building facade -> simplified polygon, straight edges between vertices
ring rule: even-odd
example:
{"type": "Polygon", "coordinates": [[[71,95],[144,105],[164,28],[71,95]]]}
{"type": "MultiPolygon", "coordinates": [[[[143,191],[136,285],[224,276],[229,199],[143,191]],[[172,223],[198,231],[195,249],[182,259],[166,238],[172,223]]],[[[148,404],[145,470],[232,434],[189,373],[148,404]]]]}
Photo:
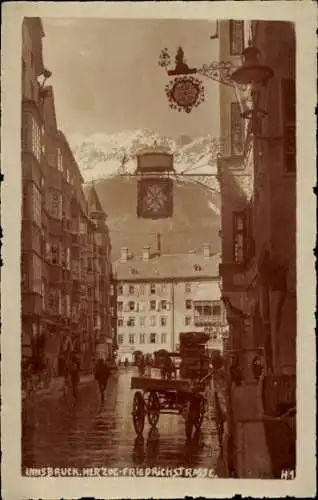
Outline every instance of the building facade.
{"type": "Polygon", "coordinates": [[[221,274],[223,278],[223,293],[227,301],[227,315],[231,330],[230,338],[234,349],[264,348],[266,366],[270,372],[280,374],[295,374],[296,360],[296,199],[295,106],[295,38],[293,23],[284,22],[246,22],[237,20],[220,22],[220,60],[230,60],[237,66],[241,65],[240,55],[250,39],[262,54],[262,63],[271,67],[275,74],[260,96],[259,106],[268,113],[257,125],[257,132],[253,133],[251,121],[243,120],[240,114],[248,100],[248,92],[239,90],[235,93],[231,87],[220,85],[221,134],[228,136],[224,155],[219,162],[218,174],[221,188],[222,244],[221,274]]]}
{"type": "Polygon", "coordinates": [[[162,255],[158,252],[152,253],[149,247],[143,248],[141,256],[132,256],[126,248],[122,248],[120,260],[114,264],[114,280],[117,296],[117,332],[118,354],[119,359],[132,359],[134,351],[152,354],[160,349],[164,349],[173,352],[178,351],[180,333],[194,331],[207,331],[210,335],[210,340],[207,347],[211,350],[223,351],[223,340],[227,333],[227,328],[223,305],[221,301],[218,278],[218,270],[219,260],[218,255],[212,253],[208,244],[201,254],[195,253],[175,255],[162,255]]]}
{"type": "Polygon", "coordinates": [[[24,357],[32,357],[39,370],[45,366],[53,376],[61,373],[63,356],[70,347],[80,353],[82,370],[90,371],[93,367],[97,343],[106,341],[110,346],[107,356],[111,356],[110,295],[110,278],[111,274],[110,243],[105,214],[92,203],[92,197],[85,198],[82,177],[66,138],[58,128],[55,112],[53,87],[45,84],[50,72],[44,68],[42,52],[43,27],[40,18],[25,18],[22,27],[22,120],[21,135],[22,189],[23,195],[22,208],[21,255],[22,353],[24,357]],[[90,270],[93,261],[96,268],[96,283],[95,292],[91,293],[90,270]]]}
{"type": "MultiPolygon", "coordinates": [[[[259,454],[270,454],[271,477],[280,478],[281,470],[285,468],[295,470],[296,456],[296,314],[297,310],[296,289],[296,147],[295,35],[293,23],[272,21],[249,22],[236,20],[220,21],[220,60],[230,60],[237,66],[243,67],[240,56],[249,41],[261,52],[261,63],[271,68],[274,74],[264,87],[258,90],[258,104],[248,85],[246,89],[220,86],[221,135],[227,136],[227,148],[218,163],[218,174],[221,192],[222,246],[222,262],[219,269],[222,280],[222,293],[229,325],[229,361],[239,367],[250,402],[250,420],[261,422],[267,445],[259,454]],[[266,112],[258,120],[252,113],[249,120],[244,120],[240,114],[255,105],[266,112]],[[253,369],[253,362],[258,356],[263,364],[263,372],[260,378],[253,369]],[[261,408],[267,417],[263,419],[253,411],[253,407],[261,408]],[[288,411],[292,413],[288,425],[281,417],[288,411]]],[[[230,433],[235,436],[235,426],[231,416],[236,413],[233,385],[229,384],[228,412],[230,433]]],[[[240,470],[233,451],[233,467],[240,470]]]]}

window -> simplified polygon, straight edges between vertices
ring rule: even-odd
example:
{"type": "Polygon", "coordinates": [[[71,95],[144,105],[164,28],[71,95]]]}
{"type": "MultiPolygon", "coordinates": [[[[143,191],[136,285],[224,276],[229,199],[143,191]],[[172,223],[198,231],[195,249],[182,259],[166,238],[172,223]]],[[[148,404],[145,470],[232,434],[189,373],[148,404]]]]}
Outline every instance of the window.
{"type": "Polygon", "coordinates": [[[71,313],[71,303],[70,296],[68,293],[66,296],[66,316],[69,317],[70,317],[71,313]]]}
{"type": "Polygon", "coordinates": [[[165,300],[161,300],[160,306],[161,310],[167,310],[167,301],[165,300]]]}
{"type": "Polygon", "coordinates": [[[44,280],[42,280],[41,295],[42,293],[42,307],[45,312],[46,304],[46,284],[44,280]]]}
{"type": "Polygon", "coordinates": [[[124,321],[123,318],[118,318],[118,326],[121,327],[124,325],[124,321]]]}
{"type": "Polygon", "coordinates": [[[284,166],[285,172],[292,173],[296,173],[296,94],[295,79],[282,79],[282,110],[284,145],[284,166]]]}
{"type": "Polygon", "coordinates": [[[51,247],[51,263],[57,265],[59,264],[59,248],[58,244],[52,244],[51,247]]]}
{"type": "Polygon", "coordinates": [[[156,294],[156,286],[155,284],[151,284],[150,287],[150,294],[156,294]]]}
{"type": "Polygon", "coordinates": [[[129,311],[134,311],[135,309],[135,302],[133,301],[129,301],[128,305],[129,311]]]}
{"type": "Polygon", "coordinates": [[[161,333],[161,342],[162,344],[166,344],[167,342],[167,334],[165,333],[161,333]]]}
{"type": "Polygon", "coordinates": [[[124,340],[124,336],[123,334],[119,334],[118,337],[118,344],[123,344],[124,340]]]}
{"type": "Polygon", "coordinates": [[[192,301],[188,299],[185,301],[185,307],[187,310],[192,309],[192,301]]]}
{"type": "Polygon", "coordinates": [[[129,317],[128,321],[127,322],[127,326],[134,327],[135,325],[135,318],[133,317],[129,317]]]}
{"type": "Polygon", "coordinates": [[[129,344],[134,344],[135,342],[135,335],[133,334],[129,334],[129,344]]]}
{"type": "Polygon", "coordinates": [[[156,333],[150,333],[150,343],[155,344],[156,342],[156,333]]]}
{"type": "Polygon", "coordinates": [[[58,156],[57,154],[58,162],[58,170],[61,172],[63,172],[63,158],[62,153],[60,148],[58,148],[58,156]]]}
{"type": "Polygon", "coordinates": [[[33,259],[32,280],[32,291],[39,294],[40,296],[42,293],[42,263],[41,259],[37,256],[33,254],[33,259]]]}
{"type": "Polygon", "coordinates": [[[245,226],[245,216],[244,212],[234,212],[233,215],[233,261],[237,263],[242,263],[244,260],[244,254],[245,226]]]}
{"type": "Polygon", "coordinates": [[[233,55],[241,55],[244,49],[244,21],[236,20],[230,20],[229,23],[230,48],[230,54],[233,55]]]}
{"type": "Polygon", "coordinates": [[[221,314],[221,306],[219,305],[213,305],[212,308],[212,315],[215,316],[220,316],[221,314]]]}
{"type": "Polygon", "coordinates": [[[123,295],[123,287],[122,285],[118,285],[117,288],[117,294],[119,295],[123,295]]]}
{"type": "Polygon", "coordinates": [[[167,317],[165,316],[161,316],[160,321],[160,325],[162,326],[166,326],[167,324],[167,317]]]}
{"type": "Polygon", "coordinates": [[[35,223],[39,226],[41,226],[42,220],[42,199],[40,190],[39,190],[35,184],[32,184],[32,207],[33,219],[35,223]]]}
{"type": "Polygon", "coordinates": [[[120,312],[124,311],[123,310],[123,303],[122,301],[118,301],[117,304],[117,310],[120,312]]]}
{"type": "Polygon", "coordinates": [[[111,283],[110,288],[110,295],[113,296],[114,296],[114,287],[111,283]]]}
{"type": "Polygon", "coordinates": [[[140,284],[139,287],[139,293],[140,295],[144,295],[145,291],[145,286],[144,284],[140,284]]]}
{"type": "Polygon", "coordinates": [[[42,151],[41,142],[41,130],[39,125],[37,121],[33,115],[31,118],[32,127],[31,131],[32,137],[32,152],[39,162],[41,162],[41,149],[42,151]]]}
{"type": "Polygon", "coordinates": [[[134,295],[135,291],[135,289],[133,285],[130,285],[129,288],[129,293],[130,295],[134,295]]]}
{"type": "Polygon", "coordinates": [[[70,169],[66,168],[66,180],[69,184],[70,181],[70,177],[69,170],[70,169]]]}
{"type": "Polygon", "coordinates": [[[71,252],[69,247],[67,247],[66,250],[66,266],[67,270],[70,270],[71,268],[71,252]]]}
{"type": "Polygon", "coordinates": [[[241,116],[241,111],[239,102],[232,102],[231,105],[231,154],[234,156],[242,155],[244,148],[244,122],[241,116]]]}
{"type": "Polygon", "coordinates": [[[156,316],[150,316],[150,326],[156,326],[156,316]]]}
{"type": "Polygon", "coordinates": [[[140,326],[143,326],[144,328],[145,324],[145,319],[147,319],[143,316],[139,318],[140,324],[140,326]]]}
{"type": "Polygon", "coordinates": [[[191,293],[191,285],[190,283],[186,283],[185,286],[185,293],[191,293]]]}
{"type": "Polygon", "coordinates": [[[151,300],[150,303],[150,310],[156,310],[156,300],[151,300]]]}
{"type": "Polygon", "coordinates": [[[191,324],[191,318],[190,316],[186,316],[185,319],[185,326],[190,326],[191,324]]]}
{"type": "Polygon", "coordinates": [[[141,333],[143,334],[140,334],[139,338],[140,340],[140,344],[145,344],[145,334],[141,333]]]}
{"type": "Polygon", "coordinates": [[[49,215],[54,218],[59,219],[63,218],[62,217],[62,197],[58,190],[50,189],[48,193],[48,207],[49,215]]]}

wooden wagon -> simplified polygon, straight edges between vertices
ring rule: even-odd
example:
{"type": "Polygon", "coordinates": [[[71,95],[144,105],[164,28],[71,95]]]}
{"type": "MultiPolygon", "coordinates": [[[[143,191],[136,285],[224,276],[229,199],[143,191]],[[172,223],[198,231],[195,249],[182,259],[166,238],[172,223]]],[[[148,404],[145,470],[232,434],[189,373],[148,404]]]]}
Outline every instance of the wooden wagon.
{"type": "Polygon", "coordinates": [[[138,436],[143,433],[146,415],[151,427],[155,427],[159,420],[160,414],[182,414],[185,418],[185,433],[189,439],[192,435],[194,430],[199,430],[203,421],[205,406],[205,398],[199,387],[193,388],[190,381],[174,379],[164,380],[158,378],[132,377],[131,382],[131,389],[136,389],[133,399],[133,404],[132,415],[134,428],[138,436]]]}

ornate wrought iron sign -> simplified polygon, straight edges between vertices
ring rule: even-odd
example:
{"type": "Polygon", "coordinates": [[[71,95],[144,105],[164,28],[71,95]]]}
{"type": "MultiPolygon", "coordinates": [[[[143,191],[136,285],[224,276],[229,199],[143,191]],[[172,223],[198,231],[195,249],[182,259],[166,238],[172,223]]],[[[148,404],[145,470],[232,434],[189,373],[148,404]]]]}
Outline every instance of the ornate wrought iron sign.
{"type": "Polygon", "coordinates": [[[168,84],[167,84],[165,89],[171,108],[180,111],[184,111],[189,114],[193,108],[199,106],[204,100],[204,87],[201,81],[196,78],[192,76],[185,76],[181,77],[178,77],[173,80],[168,84]]]}

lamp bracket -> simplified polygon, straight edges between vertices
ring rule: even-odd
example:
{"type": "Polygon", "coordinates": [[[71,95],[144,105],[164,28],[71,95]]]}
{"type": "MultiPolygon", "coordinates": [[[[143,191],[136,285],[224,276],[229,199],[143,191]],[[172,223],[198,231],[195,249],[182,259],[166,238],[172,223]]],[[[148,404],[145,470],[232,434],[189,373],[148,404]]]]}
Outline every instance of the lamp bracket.
{"type": "Polygon", "coordinates": [[[214,61],[207,64],[204,64],[201,68],[197,69],[197,73],[207,78],[228,86],[245,91],[247,86],[243,85],[239,85],[231,80],[231,76],[236,69],[232,62],[228,61],[214,61]]]}

